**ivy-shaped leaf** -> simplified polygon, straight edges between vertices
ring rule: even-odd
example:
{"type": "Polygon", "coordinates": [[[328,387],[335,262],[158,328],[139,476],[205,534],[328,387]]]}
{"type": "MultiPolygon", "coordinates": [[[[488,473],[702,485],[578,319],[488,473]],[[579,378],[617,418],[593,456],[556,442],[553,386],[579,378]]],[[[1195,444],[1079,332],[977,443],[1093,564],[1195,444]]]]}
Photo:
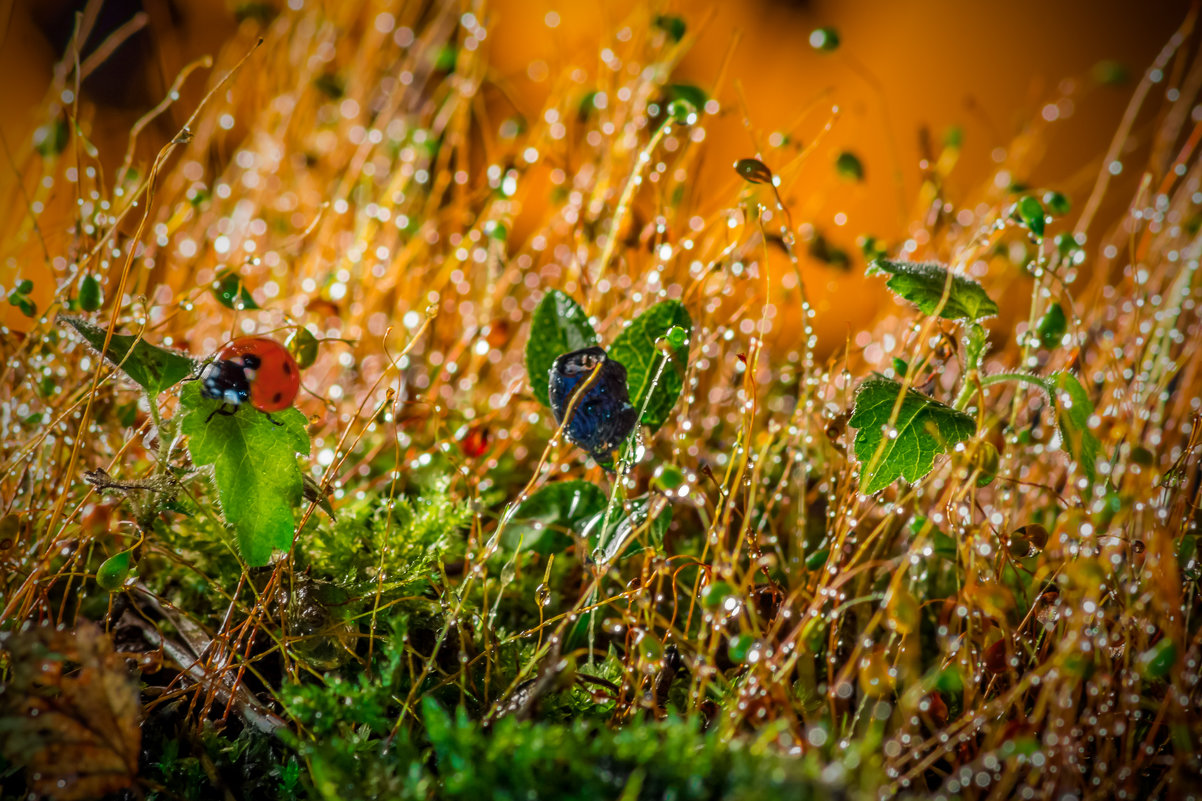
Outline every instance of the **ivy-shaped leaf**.
{"type": "Polygon", "coordinates": [[[997,315],[999,308],[977,281],[962,275],[951,273],[951,283],[946,302],[940,307],[948,282],[949,272],[946,267],[933,263],[916,263],[878,259],[869,266],[867,275],[885,273],[890,275],[887,285],[895,294],[917,305],[924,314],[932,315],[938,311],[940,317],[945,319],[974,321],[997,315]]]}
{"type": "MultiPolygon", "coordinates": [[[[197,362],[186,354],[157,347],[133,336],[114,333],[110,340],[108,349],[104,354],[105,358],[112,363],[120,366],[121,370],[151,395],[155,395],[181,381],[197,369],[197,362]]],[[[98,353],[103,349],[106,329],[74,317],[59,316],[60,322],[72,326],[98,353]]]]}
{"type": "Polygon", "coordinates": [[[535,395],[543,405],[549,406],[549,373],[556,358],[562,354],[599,344],[600,338],[589,322],[587,314],[571,297],[560,291],[553,289],[546,294],[536,308],[532,317],[530,336],[527,345],[525,355],[529,382],[535,395]]]}
{"type": "Polygon", "coordinates": [[[681,392],[688,363],[688,338],[692,331],[692,321],[684,305],[677,300],[661,301],[637,317],[619,334],[608,350],[608,356],[626,367],[630,401],[635,409],[644,410],[640,421],[654,432],[660,428],[667,419],[681,392]],[[656,343],[674,327],[678,327],[685,332],[686,338],[678,344],[665,341],[665,351],[660,351],[656,343]],[[668,356],[668,362],[659,373],[659,380],[654,380],[665,352],[668,356]]]}
{"type": "Polygon", "coordinates": [[[274,424],[262,413],[243,403],[233,415],[209,415],[220,406],[219,401],[201,398],[199,382],[192,382],[180,393],[181,431],[189,437],[188,448],[195,465],[212,465],[223,515],[234,528],[240,552],[249,566],[261,566],[268,563],[274,550],[288,551],[291,547],[295,523],[294,508],[301,502],[303,482],[296,454],[309,454],[310,446],[305,415],[293,407],[271,415],[280,425],[274,424]]]}
{"type": "Polygon", "coordinates": [[[1058,424],[1065,447],[1092,483],[1096,477],[1096,464],[1100,443],[1089,427],[1089,420],[1095,410],[1085,389],[1074,375],[1067,372],[1055,372],[1050,377],[1050,393],[1055,404],[1058,424]]]}
{"type": "Polygon", "coordinates": [[[861,493],[872,494],[888,486],[901,476],[913,483],[932,471],[935,456],[947,453],[951,446],[972,436],[976,429],[974,418],[911,389],[907,391],[895,420],[890,422],[902,385],[886,379],[868,379],[861,384],[856,395],[854,411],[848,424],[857,429],[854,444],[855,453],[861,464],[861,493]],[[895,436],[886,436],[885,428],[890,428],[895,436]]]}
{"type": "Polygon", "coordinates": [[[584,481],[568,481],[548,485],[538,490],[518,506],[501,536],[501,543],[510,550],[530,550],[545,554],[560,550],[573,542],[566,531],[582,532],[585,522],[604,512],[608,501],[605,493],[594,484],[584,481]]]}

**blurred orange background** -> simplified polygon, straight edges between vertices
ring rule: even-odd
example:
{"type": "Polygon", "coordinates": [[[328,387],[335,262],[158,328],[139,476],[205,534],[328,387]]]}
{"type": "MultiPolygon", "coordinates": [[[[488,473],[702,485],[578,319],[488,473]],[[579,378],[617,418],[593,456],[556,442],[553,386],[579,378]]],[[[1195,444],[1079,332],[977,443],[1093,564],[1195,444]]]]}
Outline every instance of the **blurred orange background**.
{"type": "MultiPolygon", "coordinates": [[[[926,0],[907,2],[697,2],[655,3],[655,11],[683,16],[695,41],[671,79],[715,94],[723,112],[706,120],[708,151],[695,177],[696,187],[728,203],[737,179],[730,167],[735,159],[757,154],[777,168],[768,140],[777,131],[804,145],[823,137],[785,191],[794,216],[853,257],[846,270],[812,261],[806,265],[823,339],[836,338],[871,317],[885,297],[879,281],[864,278],[856,238],[865,233],[896,246],[915,217],[923,157],[938,155],[941,139],[954,125],[962,129],[964,145],[946,193],[962,197],[991,178],[996,152],[1033,124],[1045,126],[1022,182],[1064,191],[1080,210],[1135,83],[1190,10],[1185,1],[1136,4],[1119,0],[1043,3],[1032,0],[995,4],[926,0]],[[866,169],[863,182],[848,181],[836,172],[833,161],[842,150],[856,153],[866,169]],[[809,46],[810,32],[821,25],[837,29],[842,47],[828,54],[809,46]],[[1111,86],[1095,80],[1095,66],[1105,59],[1127,66],[1130,79],[1111,86]]],[[[170,82],[185,63],[215,51],[238,29],[234,11],[245,4],[211,0],[113,0],[102,4],[98,30],[111,30],[141,14],[139,30],[83,86],[91,139],[115,167],[124,154],[129,127],[164,95],[170,82]]],[[[622,1],[497,0],[488,4],[462,3],[488,22],[487,54],[497,79],[526,116],[537,117],[562,76],[577,68],[596,73],[601,49],[632,13],[646,20],[646,7],[622,1]]],[[[51,74],[82,3],[60,0],[11,0],[4,9],[0,69],[7,78],[0,86],[0,128],[8,151],[0,176],[0,209],[11,218],[27,213],[17,185],[18,165],[27,164],[51,74]]],[[[199,81],[187,87],[182,100],[139,140],[139,156],[147,163],[199,100],[199,81]]],[[[54,256],[67,252],[66,228],[44,213],[40,222],[54,256]]],[[[0,280],[5,289],[37,270],[5,254],[0,280]]],[[[4,304],[5,323],[16,326],[15,310],[4,304]]],[[[1117,178],[1134,188],[1138,169],[1117,178]]],[[[105,36],[96,33],[84,50],[84,58],[105,36]]],[[[50,287],[38,286],[36,295],[49,299],[50,287]]],[[[26,191],[38,176],[26,172],[26,191]]],[[[41,250],[23,249],[23,261],[41,250]]]]}

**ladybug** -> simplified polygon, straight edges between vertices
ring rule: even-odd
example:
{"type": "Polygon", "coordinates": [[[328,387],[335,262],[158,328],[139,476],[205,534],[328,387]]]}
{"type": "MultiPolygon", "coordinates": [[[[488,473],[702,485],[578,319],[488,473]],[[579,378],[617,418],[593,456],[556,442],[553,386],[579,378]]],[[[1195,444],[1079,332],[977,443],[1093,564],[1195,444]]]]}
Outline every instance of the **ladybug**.
{"type": "Polygon", "coordinates": [[[285,347],[275,340],[263,337],[243,337],[231,341],[218,352],[213,360],[205,366],[200,375],[202,397],[221,401],[221,405],[208,416],[206,423],[216,414],[233,415],[241,404],[248,402],[256,409],[266,414],[271,422],[281,425],[270,417],[270,413],[290,408],[297,395],[300,385],[300,371],[295,360],[285,347]]]}

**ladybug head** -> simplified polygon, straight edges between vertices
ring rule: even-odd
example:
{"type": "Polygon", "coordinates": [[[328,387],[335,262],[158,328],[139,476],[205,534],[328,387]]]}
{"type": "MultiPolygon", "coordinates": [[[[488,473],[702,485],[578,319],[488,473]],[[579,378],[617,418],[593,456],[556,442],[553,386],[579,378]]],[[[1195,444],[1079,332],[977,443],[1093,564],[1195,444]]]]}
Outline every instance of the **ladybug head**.
{"type": "Polygon", "coordinates": [[[242,404],[248,400],[250,393],[250,388],[245,365],[231,360],[219,359],[209,363],[200,376],[202,397],[213,399],[235,406],[242,404]]]}

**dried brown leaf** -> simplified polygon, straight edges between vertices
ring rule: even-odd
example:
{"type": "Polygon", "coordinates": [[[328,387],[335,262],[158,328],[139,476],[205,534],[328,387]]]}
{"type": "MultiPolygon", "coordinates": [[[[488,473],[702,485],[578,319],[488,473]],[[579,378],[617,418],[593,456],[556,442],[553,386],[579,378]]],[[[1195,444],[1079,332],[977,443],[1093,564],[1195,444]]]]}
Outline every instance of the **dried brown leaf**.
{"type": "Polygon", "coordinates": [[[31,794],[67,801],[100,797],[132,785],[136,777],[141,734],[138,686],[106,634],[93,624],[83,624],[73,632],[46,628],[10,635],[2,646],[11,667],[11,681],[5,686],[0,705],[0,749],[9,760],[25,767],[31,794]]]}

